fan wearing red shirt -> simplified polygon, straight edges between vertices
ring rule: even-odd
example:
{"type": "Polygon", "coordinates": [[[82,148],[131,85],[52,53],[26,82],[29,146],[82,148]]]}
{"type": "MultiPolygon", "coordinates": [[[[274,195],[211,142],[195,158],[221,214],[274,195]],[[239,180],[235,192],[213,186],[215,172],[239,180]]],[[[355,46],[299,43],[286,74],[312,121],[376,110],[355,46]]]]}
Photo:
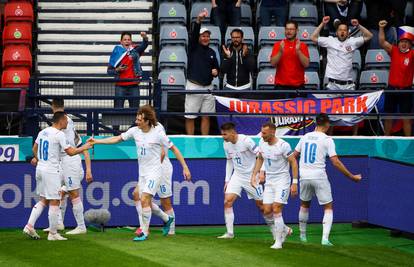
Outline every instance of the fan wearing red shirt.
{"type": "MultiPolygon", "coordinates": [[[[405,26],[399,28],[399,39],[397,45],[393,45],[385,40],[385,36],[384,29],[387,25],[387,21],[383,20],[379,22],[379,45],[390,55],[391,61],[389,76],[388,86],[387,90],[410,90],[412,87],[414,72],[414,50],[412,50],[414,39],[414,28],[405,26]]],[[[385,93],[385,113],[392,113],[397,112],[402,113],[411,113],[413,102],[413,95],[410,93],[385,93]]],[[[412,130],[411,119],[403,119],[403,131],[405,136],[411,136],[412,130]]],[[[384,125],[384,131],[386,136],[391,135],[392,123],[392,119],[386,119],[384,125]]]]}
{"type": "MultiPolygon", "coordinates": [[[[295,21],[287,21],[285,25],[285,39],[275,43],[272,51],[270,63],[276,68],[275,88],[281,90],[291,90],[304,89],[305,80],[304,77],[305,68],[309,67],[309,53],[307,45],[303,43],[297,38],[298,30],[298,23],[295,21]]],[[[294,93],[288,93],[282,97],[292,98],[298,95],[294,93]]]]}

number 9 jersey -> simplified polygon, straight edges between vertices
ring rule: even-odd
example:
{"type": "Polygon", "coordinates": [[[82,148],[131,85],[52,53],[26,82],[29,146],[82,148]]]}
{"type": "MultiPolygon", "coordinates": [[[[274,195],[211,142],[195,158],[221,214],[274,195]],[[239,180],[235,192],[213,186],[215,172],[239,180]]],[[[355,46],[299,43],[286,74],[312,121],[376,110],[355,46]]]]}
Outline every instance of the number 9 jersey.
{"type": "Polygon", "coordinates": [[[337,155],[335,149],[335,145],[333,139],[329,136],[324,133],[315,131],[306,134],[301,138],[295,149],[296,151],[300,153],[299,172],[301,180],[308,179],[308,180],[315,179],[327,179],[326,169],[326,156],[332,157],[337,155]]]}

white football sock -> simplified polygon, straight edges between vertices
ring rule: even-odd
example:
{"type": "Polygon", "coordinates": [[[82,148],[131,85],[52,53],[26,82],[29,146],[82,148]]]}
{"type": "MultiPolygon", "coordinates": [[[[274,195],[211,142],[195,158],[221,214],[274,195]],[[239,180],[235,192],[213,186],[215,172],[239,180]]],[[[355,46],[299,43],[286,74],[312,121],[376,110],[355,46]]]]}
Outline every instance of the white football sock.
{"type": "Polygon", "coordinates": [[[301,238],[306,238],[306,232],[307,224],[309,217],[309,208],[300,207],[299,216],[299,224],[300,234],[301,238]]]}
{"type": "Polygon", "coordinates": [[[49,233],[52,234],[56,234],[57,232],[58,222],[58,218],[60,211],[59,206],[54,206],[50,205],[49,208],[48,216],[49,218],[49,225],[50,229],[49,233]]]}
{"type": "Polygon", "coordinates": [[[263,217],[265,221],[269,227],[272,234],[274,240],[276,240],[276,231],[275,226],[274,219],[272,214],[268,215],[263,215],[263,217]]]}
{"type": "Polygon", "coordinates": [[[81,197],[78,197],[72,200],[73,210],[74,216],[77,223],[77,226],[80,228],[85,229],[84,213],[84,209],[83,204],[80,198],[81,197]]]}
{"type": "Polygon", "coordinates": [[[227,232],[229,234],[234,234],[234,216],[233,209],[232,207],[230,208],[225,208],[224,210],[225,220],[227,232]]]}
{"type": "Polygon", "coordinates": [[[274,214],[274,219],[276,238],[276,242],[281,243],[282,241],[282,236],[285,225],[284,222],[282,215],[282,213],[276,213],[278,214],[274,214]]]}
{"type": "Polygon", "coordinates": [[[159,206],[153,202],[152,201],[151,206],[152,213],[158,217],[159,217],[165,222],[167,222],[169,218],[169,216],[164,212],[163,212],[159,206]]]}
{"type": "Polygon", "coordinates": [[[67,197],[65,196],[60,202],[59,208],[60,206],[60,212],[58,220],[58,224],[62,224],[62,225],[64,224],[64,220],[67,206],[67,197]]]}
{"type": "Polygon", "coordinates": [[[149,232],[149,228],[152,212],[150,207],[144,207],[146,208],[142,208],[142,215],[143,225],[141,227],[142,230],[145,235],[148,236],[149,232]]]}
{"type": "Polygon", "coordinates": [[[175,232],[175,213],[173,208],[169,209],[171,210],[166,211],[166,214],[170,215],[169,216],[174,218],[173,222],[171,223],[170,228],[169,234],[174,234],[175,232]]]}
{"type": "Polygon", "coordinates": [[[31,228],[34,228],[36,222],[42,213],[45,207],[45,205],[40,201],[33,206],[27,225],[27,226],[31,228]]]}
{"type": "Polygon", "coordinates": [[[139,223],[139,227],[142,227],[143,225],[142,214],[142,210],[141,201],[135,201],[135,205],[138,216],[139,223]]]}
{"type": "Polygon", "coordinates": [[[333,219],[333,210],[331,209],[327,209],[326,211],[325,209],[323,220],[323,234],[322,239],[327,240],[329,240],[329,235],[331,230],[333,219]]]}

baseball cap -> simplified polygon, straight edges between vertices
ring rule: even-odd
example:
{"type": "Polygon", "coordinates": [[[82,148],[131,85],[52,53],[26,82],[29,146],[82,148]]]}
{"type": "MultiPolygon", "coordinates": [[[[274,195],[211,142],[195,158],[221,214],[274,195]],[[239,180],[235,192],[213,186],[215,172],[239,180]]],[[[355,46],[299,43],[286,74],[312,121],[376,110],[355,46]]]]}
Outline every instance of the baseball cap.
{"type": "Polygon", "coordinates": [[[398,40],[408,39],[409,40],[412,42],[414,42],[414,27],[406,26],[402,26],[398,28],[398,40]]]}
{"type": "Polygon", "coordinates": [[[206,32],[209,32],[207,33],[211,34],[211,32],[208,28],[204,27],[202,28],[201,28],[199,33],[200,35],[206,32]]]}

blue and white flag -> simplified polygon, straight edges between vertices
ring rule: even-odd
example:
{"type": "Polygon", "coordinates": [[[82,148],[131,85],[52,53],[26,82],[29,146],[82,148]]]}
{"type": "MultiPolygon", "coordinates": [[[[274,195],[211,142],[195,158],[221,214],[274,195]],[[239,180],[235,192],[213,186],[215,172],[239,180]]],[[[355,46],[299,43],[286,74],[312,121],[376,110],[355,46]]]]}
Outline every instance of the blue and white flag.
{"type": "Polygon", "coordinates": [[[121,45],[116,45],[118,46],[115,46],[110,57],[109,63],[112,67],[116,68],[121,61],[128,52],[129,50],[125,48],[121,45]]]}

